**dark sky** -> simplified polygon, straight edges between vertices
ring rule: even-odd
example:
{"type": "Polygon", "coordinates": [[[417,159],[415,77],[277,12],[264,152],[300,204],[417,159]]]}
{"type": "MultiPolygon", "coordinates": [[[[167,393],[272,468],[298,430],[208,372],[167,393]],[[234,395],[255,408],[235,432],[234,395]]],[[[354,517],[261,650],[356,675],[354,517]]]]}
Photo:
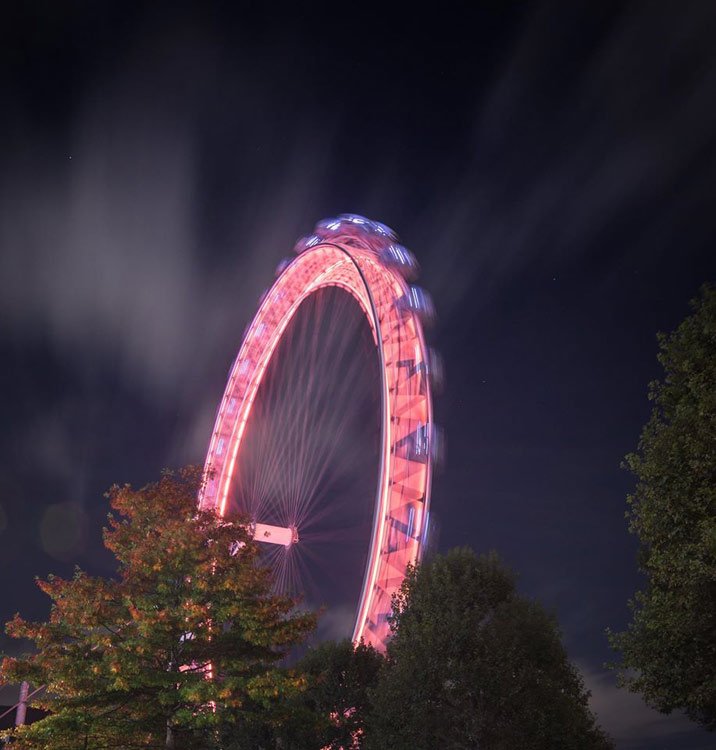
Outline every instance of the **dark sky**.
{"type": "Polygon", "coordinates": [[[395,227],[423,265],[422,283],[433,294],[439,317],[430,337],[446,358],[447,387],[436,408],[448,438],[448,466],[435,485],[433,507],[441,523],[440,548],[469,544],[480,552],[495,548],[520,574],[520,588],[557,613],[570,654],[582,669],[603,725],[627,750],[691,750],[712,747],[714,740],[678,716],[663,717],[614,687],[604,629],[626,626],[627,600],[640,583],[623,513],[631,479],[620,467],[649,413],[647,382],[658,375],[655,332],[677,326],[702,282],[716,280],[716,5],[708,2],[483,3],[466,16],[438,4],[397,12],[365,8],[283,11],[272,4],[29,2],[4,7],[0,27],[0,618],[46,615],[46,600],[34,589],[33,576],[69,572],[75,562],[97,574],[111,570],[98,533],[107,509],[102,493],[112,482],[151,482],[163,467],[202,461],[229,364],[276,264],[317,219],[345,211],[363,213],[395,227]]]}

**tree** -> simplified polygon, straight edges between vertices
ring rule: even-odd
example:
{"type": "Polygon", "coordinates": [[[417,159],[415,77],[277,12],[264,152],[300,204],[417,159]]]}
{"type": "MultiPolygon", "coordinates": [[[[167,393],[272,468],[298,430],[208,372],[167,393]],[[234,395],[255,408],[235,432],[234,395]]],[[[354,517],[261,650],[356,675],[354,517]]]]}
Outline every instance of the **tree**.
{"type": "Polygon", "coordinates": [[[257,721],[232,729],[226,739],[225,750],[256,750],[260,748],[280,748],[284,750],[319,750],[358,750],[362,745],[367,719],[370,709],[368,692],[375,684],[384,657],[372,647],[361,642],[356,647],[349,639],[339,642],[326,642],[310,649],[294,668],[305,679],[305,690],[295,693],[282,707],[284,715],[280,723],[267,724],[257,715],[257,721]]]}
{"type": "Polygon", "coordinates": [[[692,304],[693,311],[671,335],[659,334],[660,351],[658,358],[664,370],[663,380],[650,383],[649,397],[654,403],[652,414],[641,435],[637,451],[626,457],[626,463],[637,479],[636,489],[628,499],[629,530],[640,538],[639,566],[647,578],[645,590],[638,592],[630,603],[633,619],[626,632],[609,635],[613,647],[621,652],[620,681],[632,691],[641,693],[649,704],[665,713],[682,708],[693,719],[712,731],[716,729],[716,289],[707,286],[692,304]]]}
{"type": "Polygon", "coordinates": [[[605,750],[613,746],[596,725],[580,675],[567,658],[556,623],[538,604],[519,597],[515,589],[514,577],[494,555],[477,557],[470,549],[457,549],[410,570],[394,602],[386,665],[371,696],[373,707],[367,734],[369,750],[474,749],[497,750],[605,750]]]}
{"type": "Polygon", "coordinates": [[[34,640],[36,652],[20,658],[5,658],[0,669],[0,681],[47,684],[46,697],[35,703],[52,712],[48,718],[16,731],[14,748],[62,750],[151,747],[182,748],[213,747],[220,728],[228,722],[250,720],[250,707],[261,707],[264,720],[271,720],[270,708],[302,688],[302,677],[276,666],[290,647],[302,641],[315,624],[313,615],[295,612],[295,600],[271,594],[271,573],[259,564],[257,547],[245,523],[225,521],[212,512],[198,511],[196,501],[202,472],[188,468],[137,491],[128,486],[113,487],[108,494],[113,512],[104,533],[105,546],[117,557],[117,576],[113,579],[92,577],[78,569],[71,581],[51,576],[37,585],[53,600],[48,622],[27,622],[18,615],[6,626],[10,636],[34,640]]]}
{"type": "Polygon", "coordinates": [[[361,642],[355,647],[349,639],[338,643],[328,642],[310,650],[297,666],[301,673],[306,677],[308,686],[305,692],[293,699],[298,702],[317,719],[317,742],[311,746],[334,750],[352,750],[360,747],[370,709],[368,690],[375,686],[383,658],[374,648],[361,642]]]}

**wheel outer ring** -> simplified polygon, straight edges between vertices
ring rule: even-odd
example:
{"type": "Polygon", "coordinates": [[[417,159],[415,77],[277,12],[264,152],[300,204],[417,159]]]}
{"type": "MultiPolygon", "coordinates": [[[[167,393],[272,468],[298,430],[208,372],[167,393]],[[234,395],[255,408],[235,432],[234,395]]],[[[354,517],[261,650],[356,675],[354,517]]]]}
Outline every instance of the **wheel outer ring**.
{"type": "Polygon", "coordinates": [[[381,460],[370,547],[353,634],[355,644],[362,640],[383,651],[390,633],[388,618],[393,594],[400,588],[408,565],[420,560],[428,517],[431,484],[433,427],[427,353],[421,319],[403,303],[409,287],[400,275],[381,262],[371,248],[345,244],[320,243],[300,255],[285,268],[263,300],[247,332],[233,366],[217,415],[205,463],[205,480],[199,500],[201,509],[213,509],[223,516],[242,438],[262,377],[284,331],[304,298],[326,286],[339,286],[354,296],[369,321],[380,357],[381,381],[381,460]]]}

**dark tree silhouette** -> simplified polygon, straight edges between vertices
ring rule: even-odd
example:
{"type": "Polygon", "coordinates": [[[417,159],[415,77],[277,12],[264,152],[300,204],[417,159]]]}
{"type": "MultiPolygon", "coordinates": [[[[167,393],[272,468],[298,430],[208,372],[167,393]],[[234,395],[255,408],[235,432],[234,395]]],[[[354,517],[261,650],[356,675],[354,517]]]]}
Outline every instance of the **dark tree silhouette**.
{"type": "Polygon", "coordinates": [[[606,750],[613,746],[597,726],[588,706],[588,696],[579,673],[566,657],[556,622],[540,606],[517,595],[513,576],[494,555],[479,557],[469,549],[456,549],[410,571],[393,605],[393,636],[388,646],[387,663],[371,696],[373,708],[367,735],[369,750],[457,750],[477,748],[488,750],[606,750]]]}
{"type": "Polygon", "coordinates": [[[621,652],[620,681],[631,690],[642,694],[649,704],[665,713],[678,708],[707,729],[716,730],[716,289],[707,286],[692,304],[693,311],[671,335],[659,334],[660,350],[658,358],[665,372],[661,380],[650,384],[649,395],[655,406],[644,429],[636,452],[626,457],[627,465],[637,478],[636,490],[628,499],[629,528],[640,540],[640,567],[647,577],[646,587],[629,603],[634,617],[627,631],[609,635],[613,646],[621,652]]]}

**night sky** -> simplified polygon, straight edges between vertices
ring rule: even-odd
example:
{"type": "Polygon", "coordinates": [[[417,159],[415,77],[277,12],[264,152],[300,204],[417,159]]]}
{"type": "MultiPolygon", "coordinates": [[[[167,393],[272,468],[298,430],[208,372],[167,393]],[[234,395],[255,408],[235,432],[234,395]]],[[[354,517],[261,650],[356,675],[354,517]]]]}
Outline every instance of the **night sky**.
{"type": "MultiPolygon", "coordinates": [[[[692,750],[713,747],[715,740],[676,714],[665,718],[614,686],[604,628],[622,629],[628,621],[627,601],[639,584],[635,539],[627,533],[624,513],[632,479],[619,465],[648,417],[647,383],[658,375],[656,332],[675,328],[702,283],[716,280],[716,3],[482,3],[468,17],[440,4],[398,12],[365,8],[281,11],[274,4],[69,2],[30,1],[3,7],[0,37],[0,616],[45,617],[48,600],[34,587],[33,575],[68,574],[76,563],[96,574],[112,571],[99,534],[108,507],[102,493],[114,482],[151,482],[163,467],[202,462],[229,365],[276,264],[319,218],[351,210],[394,226],[422,264],[421,283],[433,294],[439,317],[429,336],[446,361],[447,385],[435,408],[448,440],[447,465],[435,483],[432,506],[440,522],[439,548],[468,545],[479,551],[496,550],[520,575],[520,589],[557,613],[570,655],[581,667],[603,727],[627,750],[692,750]]],[[[0,650],[18,647],[2,636],[0,650]]]]}

